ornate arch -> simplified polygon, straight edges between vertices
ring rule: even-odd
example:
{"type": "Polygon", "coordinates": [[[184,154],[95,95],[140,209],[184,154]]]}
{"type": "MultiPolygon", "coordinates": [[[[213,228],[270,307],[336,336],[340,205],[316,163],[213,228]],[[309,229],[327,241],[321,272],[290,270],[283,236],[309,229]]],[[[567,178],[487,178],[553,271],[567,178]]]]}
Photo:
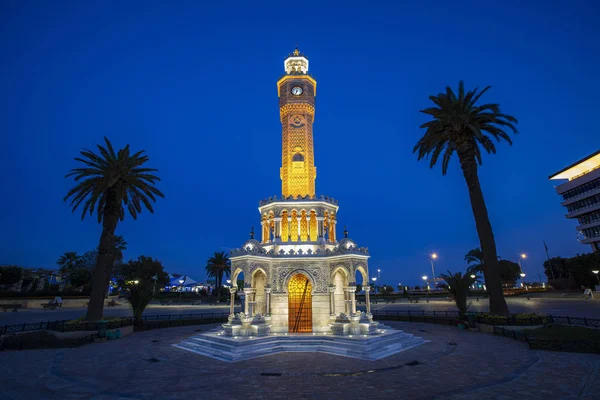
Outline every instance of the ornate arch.
{"type": "Polygon", "coordinates": [[[368,269],[366,268],[367,267],[362,265],[358,265],[355,267],[355,271],[353,275],[353,279],[355,279],[356,273],[356,272],[360,272],[363,278],[363,285],[365,284],[369,284],[368,269]]]}
{"type": "Polygon", "coordinates": [[[311,288],[312,292],[310,293],[314,294],[318,283],[314,276],[307,270],[303,268],[297,268],[289,272],[283,282],[282,289],[287,295],[288,291],[288,287],[290,279],[295,275],[299,273],[303,274],[304,275],[308,278],[311,283],[311,288]]]}
{"type": "MultiPolygon", "coordinates": [[[[243,273],[244,275],[244,282],[246,282],[246,274],[243,268],[239,267],[237,267],[231,275],[231,278],[232,286],[236,286],[237,287],[237,279],[240,273],[243,273]]],[[[239,289],[244,289],[242,288],[237,288],[239,289]]]]}

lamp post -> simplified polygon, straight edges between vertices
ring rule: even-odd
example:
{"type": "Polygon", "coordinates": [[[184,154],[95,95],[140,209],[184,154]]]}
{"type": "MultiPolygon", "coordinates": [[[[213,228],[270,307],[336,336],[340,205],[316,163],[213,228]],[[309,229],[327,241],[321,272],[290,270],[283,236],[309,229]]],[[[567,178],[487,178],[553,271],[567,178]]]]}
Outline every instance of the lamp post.
{"type": "Polygon", "coordinates": [[[422,275],[422,278],[427,285],[428,290],[429,288],[429,282],[427,282],[428,277],[424,275],[423,277],[422,275]]]}
{"type": "Polygon", "coordinates": [[[436,277],[434,269],[434,260],[437,259],[438,255],[436,253],[432,253],[434,254],[431,254],[431,259],[430,257],[432,272],[432,278],[435,282],[435,277],[436,277]]]}
{"type": "Polygon", "coordinates": [[[373,281],[374,293],[376,293],[376,284],[377,278],[375,277],[373,277],[372,280],[373,281]]]}
{"type": "Polygon", "coordinates": [[[381,279],[380,278],[381,269],[378,269],[377,272],[377,279],[381,279]]]}
{"type": "Polygon", "coordinates": [[[475,289],[475,280],[476,276],[475,274],[471,274],[470,277],[470,278],[474,280],[472,287],[473,285],[473,289],[475,289]]]}
{"type": "Polygon", "coordinates": [[[181,295],[182,289],[183,291],[183,286],[184,280],[182,279],[179,280],[180,286],[180,287],[178,299],[178,305],[180,305],[181,295]]]}
{"type": "Polygon", "coordinates": [[[153,295],[154,297],[156,286],[156,284],[158,277],[156,273],[152,278],[154,280],[153,291],[153,295]]]}
{"type": "Polygon", "coordinates": [[[600,284],[600,277],[599,279],[598,275],[600,271],[598,270],[593,270],[592,272],[595,274],[598,281],[599,286],[600,284]]]}

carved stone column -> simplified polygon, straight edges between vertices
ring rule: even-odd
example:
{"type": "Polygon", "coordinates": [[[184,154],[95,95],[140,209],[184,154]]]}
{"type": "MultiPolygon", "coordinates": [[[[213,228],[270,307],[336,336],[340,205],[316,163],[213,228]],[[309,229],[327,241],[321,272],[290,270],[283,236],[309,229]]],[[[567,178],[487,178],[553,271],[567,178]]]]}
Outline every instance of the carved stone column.
{"type": "Polygon", "coordinates": [[[370,286],[368,285],[363,286],[363,288],[365,292],[366,312],[366,314],[371,314],[370,295],[370,286]]]}
{"type": "Polygon", "coordinates": [[[349,299],[349,287],[344,287],[344,312],[347,316],[348,315],[350,314],[349,299]]]}
{"type": "Polygon", "coordinates": [[[336,315],[335,308],[335,291],[336,287],[334,286],[329,286],[330,300],[330,316],[332,316],[336,315]]]}
{"type": "Polygon", "coordinates": [[[246,292],[248,289],[249,288],[244,288],[243,291],[240,292],[240,295],[244,303],[244,314],[247,315],[248,315],[248,293],[246,292]]]}
{"type": "Polygon", "coordinates": [[[268,287],[266,289],[265,287],[266,297],[266,316],[270,316],[270,296],[272,288],[268,287]]]}
{"type": "Polygon", "coordinates": [[[350,298],[351,311],[351,315],[355,315],[356,313],[356,299],[355,294],[356,290],[356,286],[352,286],[348,287],[348,290],[350,298]]]}
{"type": "Polygon", "coordinates": [[[230,286],[230,315],[233,315],[234,313],[235,299],[235,294],[237,290],[237,288],[232,286],[231,288],[230,286]]]}

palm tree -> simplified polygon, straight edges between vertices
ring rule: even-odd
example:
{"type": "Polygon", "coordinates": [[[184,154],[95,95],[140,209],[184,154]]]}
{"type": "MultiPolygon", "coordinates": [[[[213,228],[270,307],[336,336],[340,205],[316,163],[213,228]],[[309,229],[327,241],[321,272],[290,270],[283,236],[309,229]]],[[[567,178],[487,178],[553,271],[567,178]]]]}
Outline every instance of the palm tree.
{"type": "Polygon", "coordinates": [[[61,255],[57,261],[57,265],[59,266],[59,272],[63,275],[67,275],[77,268],[77,264],[80,258],[77,254],[77,252],[66,252],[62,255],[61,255]]]}
{"type": "Polygon", "coordinates": [[[208,276],[216,278],[217,294],[217,299],[221,298],[220,297],[222,282],[223,275],[230,276],[231,268],[231,263],[228,256],[225,252],[215,252],[212,257],[207,260],[207,264],[205,270],[208,276]]]}
{"type": "Polygon", "coordinates": [[[104,138],[106,147],[98,145],[99,155],[87,149],[81,151],[81,158],[74,159],[84,165],[73,169],[65,177],[73,177],[78,184],[68,192],[64,199],[66,202],[69,198],[73,212],[82,204],[82,220],[88,212],[91,217],[96,212],[98,220],[102,225],[102,232],[98,248],[98,256],[92,275],[92,289],[86,317],[87,321],[96,321],[102,317],[105,290],[104,285],[110,275],[117,251],[114,232],[119,221],[124,219],[126,210],[135,220],[144,207],[153,213],[151,201],[155,202],[157,196],[165,197],[154,185],[159,179],[154,173],[158,170],[142,167],[149,159],[143,150],[131,155],[129,145],[115,153],[112,145],[108,139],[104,138]]]}
{"type": "Polygon", "coordinates": [[[513,143],[504,129],[509,128],[513,133],[518,133],[514,125],[518,122],[514,117],[501,113],[498,104],[476,104],[480,97],[491,87],[487,87],[481,91],[477,89],[465,93],[464,84],[461,80],[459,84],[458,97],[449,86],[445,92],[428,98],[436,105],[420,111],[434,118],[420,127],[427,130],[412,151],[418,153],[418,160],[430,157],[430,168],[434,166],[442,154],[442,175],[446,174],[449,162],[453,154],[457,154],[464,177],[468,187],[471,205],[484,258],[484,275],[490,301],[490,313],[508,315],[508,308],[502,292],[495,241],[478,175],[478,167],[482,162],[481,156],[482,150],[488,153],[496,153],[496,148],[492,138],[513,143]]]}
{"type": "Polygon", "coordinates": [[[448,274],[441,274],[440,277],[448,284],[450,293],[453,295],[456,305],[459,310],[461,318],[463,319],[468,309],[467,298],[470,288],[474,281],[470,276],[469,272],[463,275],[461,272],[453,273],[448,270],[448,274]]]}
{"type": "Polygon", "coordinates": [[[114,237],[115,255],[114,263],[118,263],[122,262],[123,258],[123,253],[127,248],[128,243],[125,240],[123,236],[119,235],[115,235],[114,237]]]}
{"type": "Polygon", "coordinates": [[[464,259],[469,265],[468,270],[467,268],[467,273],[471,274],[475,274],[482,273],[484,269],[483,253],[480,248],[476,248],[471,250],[465,255],[464,259]]]}

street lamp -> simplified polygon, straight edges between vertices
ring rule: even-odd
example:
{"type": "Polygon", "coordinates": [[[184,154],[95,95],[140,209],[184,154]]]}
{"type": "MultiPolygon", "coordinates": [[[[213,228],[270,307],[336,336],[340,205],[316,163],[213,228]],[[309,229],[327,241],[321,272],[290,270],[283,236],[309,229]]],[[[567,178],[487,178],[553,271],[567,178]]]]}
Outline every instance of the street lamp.
{"type": "Polygon", "coordinates": [[[378,269],[377,271],[378,275],[377,278],[380,279],[380,277],[381,269],[378,269]]]}
{"type": "Polygon", "coordinates": [[[374,292],[376,292],[376,287],[375,282],[376,284],[377,278],[375,277],[372,278],[374,288],[374,292]]]}
{"type": "Polygon", "coordinates": [[[427,286],[428,290],[429,288],[429,282],[427,282],[428,277],[425,275],[421,277],[423,278],[422,279],[426,282],[427,286]]]}
{"type": "Polygon", "coordinates": [[[600,284],[600,277],[599,279],[598,275],[600,271],[598,270],[593,270],[592,272],[596,275],[598,282],[599,286],[600,284]]]}
{"type": "Polygon", "coordinates": [[[133,282],[136,286],[139,282],[138,280],[134,280],[133,282]]]}
{"type": "Polygon", "coordinates": [[[431,261],[432,273],[432,278],[434,281],[435,283],[435,277],[434,264],[434,260],[437,259],[438,255],[436,253],[432,253],[430,261],[431,261]]]}
{"type": "Polygon", "coordinates": [[[156,286],[156,284],[158,277],[156,273],[152,278],[154,280],[153,291],[153,295],[154,297],[156,286]]]}
{"type": "Polygon", "coordinates": [[[179,282],[181,286],[180,289],[178,299],[178,305],[180,305],[181,293],[183,289],[183,283],[185,282],[184,279],[180,279],[179,282]]]}

